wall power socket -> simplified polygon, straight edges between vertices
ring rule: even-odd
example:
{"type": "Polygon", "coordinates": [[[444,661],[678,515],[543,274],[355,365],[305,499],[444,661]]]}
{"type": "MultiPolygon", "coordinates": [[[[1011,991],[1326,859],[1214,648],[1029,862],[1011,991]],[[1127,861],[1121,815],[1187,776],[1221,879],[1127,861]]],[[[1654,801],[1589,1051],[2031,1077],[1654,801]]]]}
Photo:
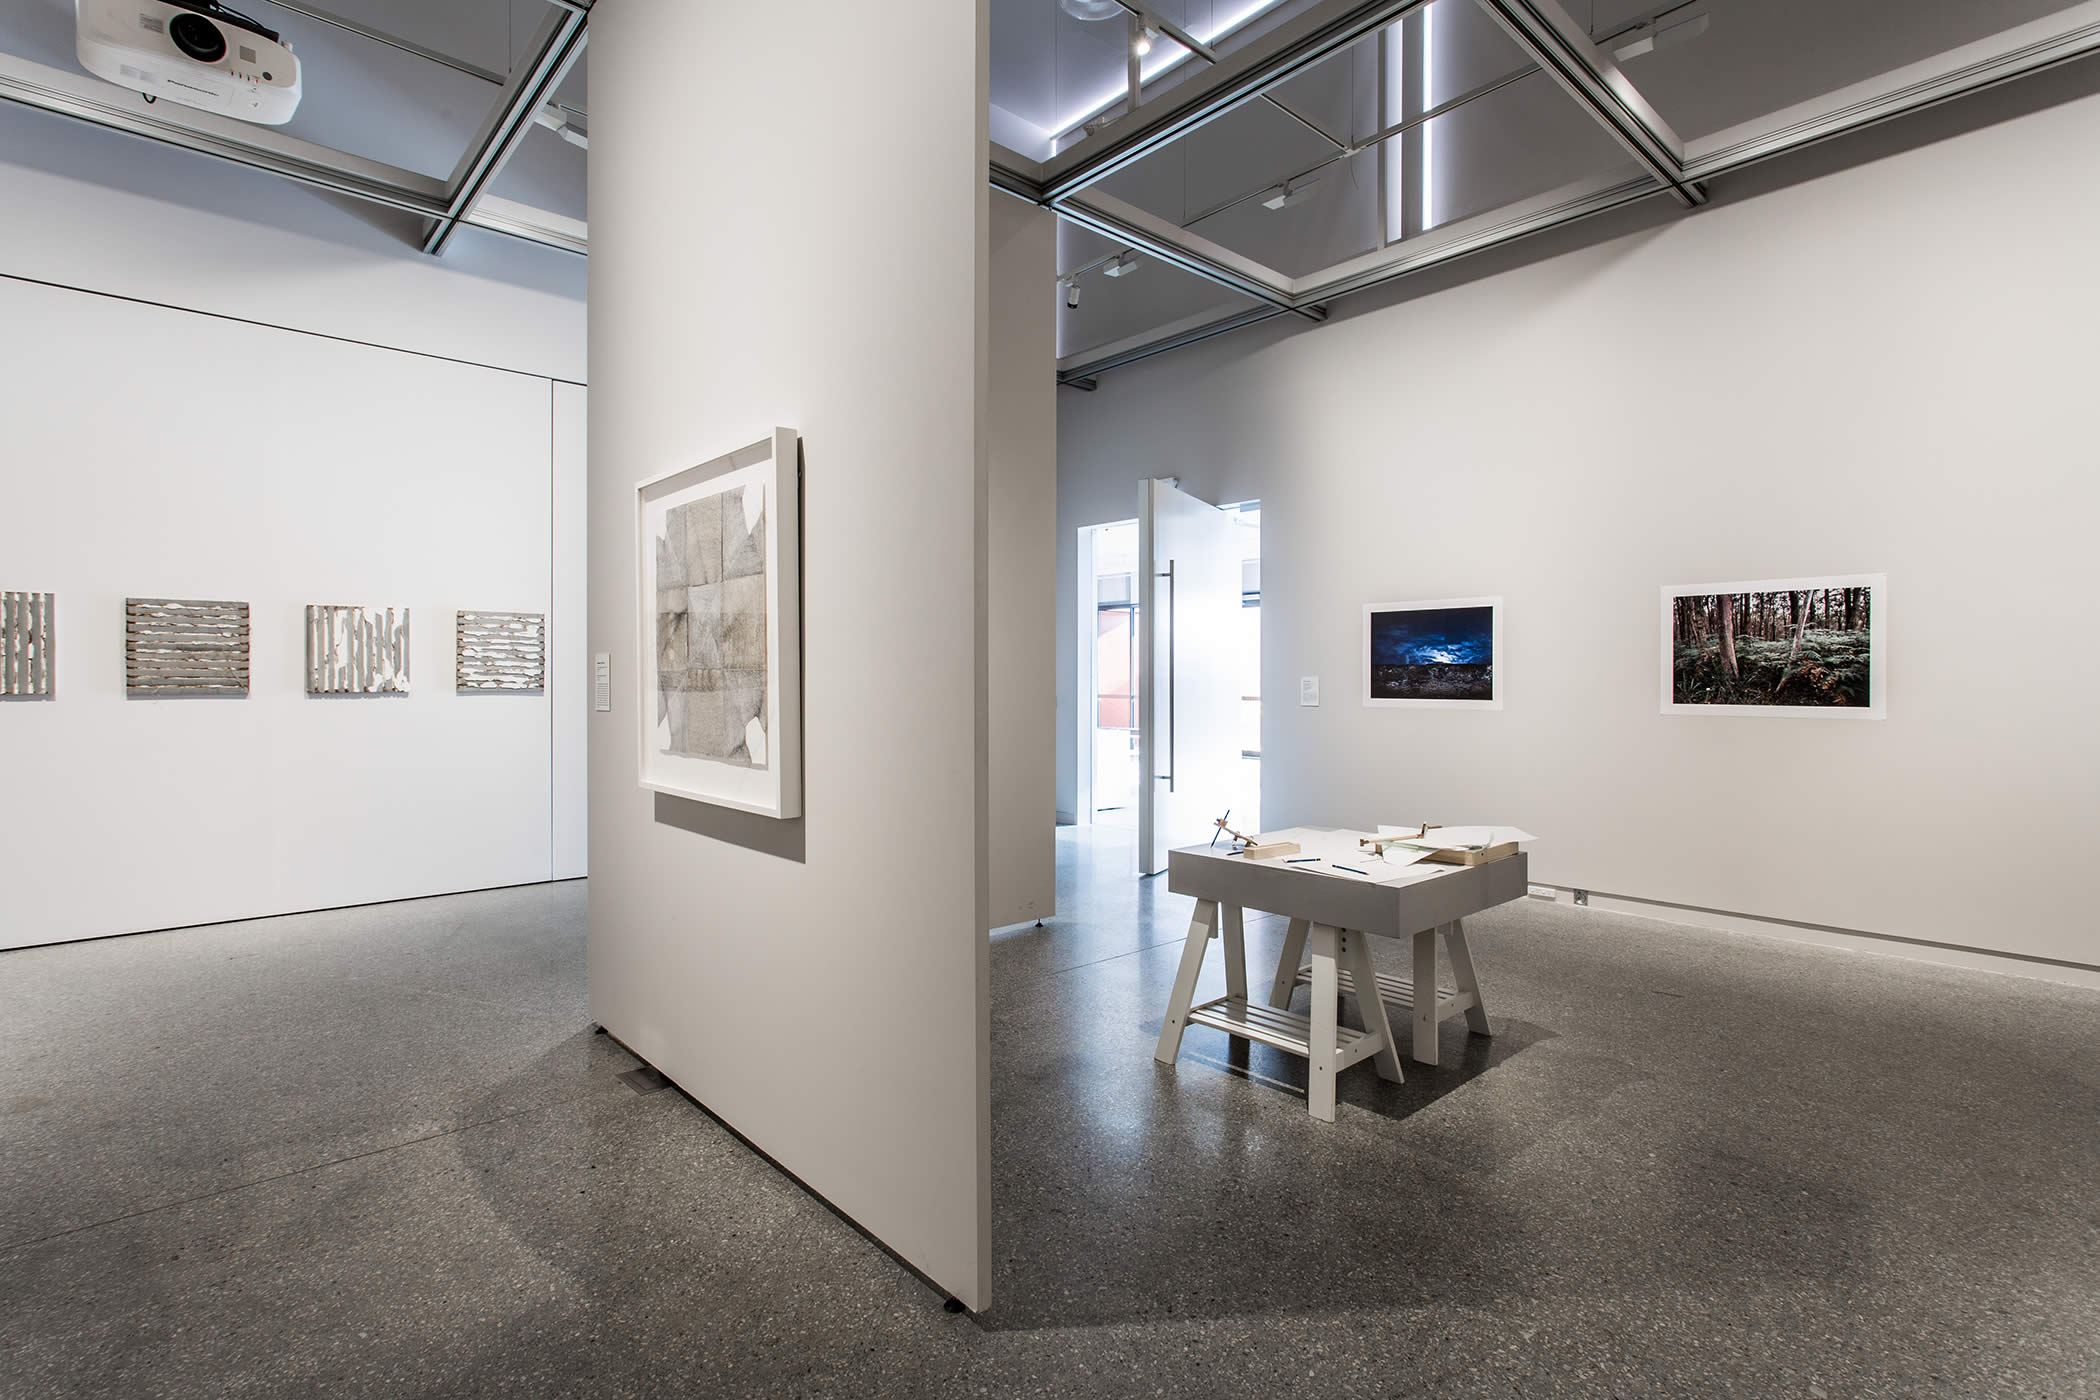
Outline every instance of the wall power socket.
{"type": "Polygon", "coordinates": [[[1527,886],[1527,894],[1530,898],[1548,901],[1557,901],[1558,893],[1555,888],[1547,885],[1531,884],[1527,886]]]}

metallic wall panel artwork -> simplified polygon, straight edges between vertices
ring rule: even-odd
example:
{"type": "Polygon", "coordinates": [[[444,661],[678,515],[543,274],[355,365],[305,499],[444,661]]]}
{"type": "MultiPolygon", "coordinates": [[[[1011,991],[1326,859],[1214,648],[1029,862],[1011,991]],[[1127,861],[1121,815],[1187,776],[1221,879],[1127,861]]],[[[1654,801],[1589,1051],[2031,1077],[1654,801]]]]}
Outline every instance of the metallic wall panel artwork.
{"type": "Polygon", "coordinates": [[[316,695],[399,694],[409,691],[409,609],[311,605],[306,608],[307,638],[307,693],[316,695]]]}
{"type": "Polygon", "coordinates": [[[533,613],[461,611],[457,613],[456,682],[459,692],[495,690],[521,692],[543,692],[545,681],[545,614],[533,613]]]}
{"type": "Polygon", "coordinates": [[[247,696],[250,678],[250,605],[242,602],[127,598],[125,640],[126,690],[130,697],[209,695],[247,696]]]}
{"type": "Polygon", "coordinates": [[[54,594],[9,591],[0,593],[0,699],[46,699],[54,695],[54,594]]]}

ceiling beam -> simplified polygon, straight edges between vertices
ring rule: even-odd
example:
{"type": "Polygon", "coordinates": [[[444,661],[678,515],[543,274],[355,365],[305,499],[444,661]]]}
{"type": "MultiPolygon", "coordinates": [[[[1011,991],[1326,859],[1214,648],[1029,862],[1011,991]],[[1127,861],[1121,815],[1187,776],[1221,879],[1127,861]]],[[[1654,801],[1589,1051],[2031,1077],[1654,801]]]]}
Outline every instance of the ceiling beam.
{"type": "Polygon", "coordinates": [[[1480,0],[1483,5],[1540,66],[1551,74],[1683,207],[1694,208],[1708,201],[1703,187],[1685,177],[1684,146],[1659,113],[1556,0],[1480,0]]]}
{"type": "Polygon", "coordinates": [[[1313,321],[1325,320],[1327,313],[1323,306],[1303,304],[1289,291],[1264,277],[1265,268],[1145,212],[1106,195],[1094,194],[1087,201],[1067,200],[1048,206],[1060,217],[1109,239],[1216,284],[1313,321]]]}
{"type": "Polygon", "coordinates": [[[149,104],[141,94],[92,77],[0,54],[0,98],[130,135],[236,163],[369,202],[428,216],[444,211],[444,184],[427,176],[299,140],[274,129],[167,102],[149,104]]]}
{"type": "Polygon", "coordinates": [[[357,21],[311,5],[304,0],[272,0],[276,7],[302,16],[496,85],[506,82],[505,75],[357,21]]]}
{"type": "Polygon", "coordinates": [[[1281,27],[1269,40],[1220,58],[1213,68],[1185,82],[1115,124],[1083,140],[1046,162],[1045,199],[1053,204],[1130,165],[1244,103],[1251,101],[1365,36],[1425,4],[1427,0],[1363,0],[1353,4],[1328,3],[1281,27]]]}
{"type": "MultiPolygon", "coordinates": [[[[260,171],[346,197],[430,219],[443,216],[449,208],[443,181],[301,140],[269,128],[170,103],[146,104],[141,95],[88,76],[0,54],[0,98],[42,111],[260,171]]],[[[563,251],[582,253],[586,248],[582,222],[506,202],[500,214],[476,208],[467,223],[563,251]]]]}
{"type": "Polygon", "coordinates": [[[553,94],[584,47],[588,8],[561,6],[548,16],[535,35],[531,60],[516,70],[447,184],[447,205],[424,236],[423,252],[440,255],[459,226],[469,220],[475,206],[533,124],[533,117],[553,94]]]}
{"type": "Polygon", "coordinates": [[[1091,385],[1096,375],[1248,326],[1271,320],[1288,313],[1282,308],[1266,306],[1253,308],[1156,340],[1080,362],[1058,374],[1060,384],[1081,383],[1091,385]]]}

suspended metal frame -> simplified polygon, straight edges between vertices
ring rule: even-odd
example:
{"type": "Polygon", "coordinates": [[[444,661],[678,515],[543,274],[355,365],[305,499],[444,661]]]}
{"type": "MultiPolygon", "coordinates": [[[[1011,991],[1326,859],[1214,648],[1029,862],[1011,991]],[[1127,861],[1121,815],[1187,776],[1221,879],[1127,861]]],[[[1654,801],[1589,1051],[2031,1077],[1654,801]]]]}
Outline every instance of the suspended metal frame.
{"type": "MultiPolygon", "coordinates": [[[[1425,0],[1328,0],[1232,55],[1222,55],[1136,0],[1117,2],[1210,66],[1146,103],[1141,86],[1127,115],[1040,164],[995,146],[990,167],[991,185],[1262,305],[1075,364],[1060,375],[1064,383],[1282,315],[1322,321],[1328,300],[1664,192],[1688,210],[1706,202],[1705,182],[1782,154],[2100,52],[2100,0],[2095,0],[1687,147],[1557,0],[1476,0],[1639,163],[1642,178],[1577,190],[1401,242],[1306,279],[1289,277],[1089,188],[1247,102],[1264,101],[1345,151],[1364,149],[1428,118],[1429,112],[1349,146],[1274,96],[1272,90],[1350,45],[1429,3],[1425,0]]],[[[552,12],[452,177],[443,181],[202,111],[159,104],[87,76],[0,54],[0,98],[244,166],[428,219],[425,250],[440,254],[460,226],[472,226],[580,255],[589,252],[585,223],[487,194],[533,117],[585,48],[590,0],[545,0],[552,12]]],[[[295,0],[289,9],[492,81],[498,76],[295,0]]],[[[1438,112],[1487,94],[1512,76],[1439,105],[1438,112]]]]}
{"type": "MultiPolygon", "coordinates": [[[[445,181],[294,138],[276,130],[169,103],[150,103],[140,94],[79,73],[0,54],[0,99],[252,168],[363,201],[418,215],[430,221],[423,243],[426,252],[440,253],[460,226],[472,226],[580,255],[587,252],[587,231],[583,222],[509,201],[489,199],[486,191],[513,152],[537,109],[583,51],[589,6],[584,0],[547,0],[552,12],[535,37],[530,57],[505,83],[504,93],[449,180],[445,181]]],[[[409,53],[421,48],[358,26],[353,31],[409,53]]],[[[310,17],[336,25],[337,17],[313,10],[310,17]]],[[[486,77],[481,71],[447,61],[446,65],[486,77]]]]}
{"type": "MultiPolygon", "coordinates": [[[[1640,177],[1601,179],[1384,247],[1310,277],[1290,278],[1170,223],[1121,206],[1122,218],[1104,217],[1111,202],[1087,188],[1275,88],[1349,45],[1424,6],[1429,0],[1373,0],[1319,5],[1240,52],[1222,57],[1158,19],[1140,0],[1117,0],[1212,66],[1039,164],[995,146],[990,169],[993,186],[1265,304],[1074,360],[1059,374],[1060,384],[1090,388],[1100,373],[1283,315],[1325,314],[1327,301],[1664,193],[1687,212],[1707,203],[1706,181],[1786,153],[2100,52],[2100,0],[2087,0],[2067,10],[1688,146],[1557,0],[1477,0],[1537,65],[1441,105],[1457,106],[1532,71],[1546,71],[1639,164],[1640,177]]],[[[1397,133],[1389,129],[1365,140],[1363,147],[1397,133]]]]}

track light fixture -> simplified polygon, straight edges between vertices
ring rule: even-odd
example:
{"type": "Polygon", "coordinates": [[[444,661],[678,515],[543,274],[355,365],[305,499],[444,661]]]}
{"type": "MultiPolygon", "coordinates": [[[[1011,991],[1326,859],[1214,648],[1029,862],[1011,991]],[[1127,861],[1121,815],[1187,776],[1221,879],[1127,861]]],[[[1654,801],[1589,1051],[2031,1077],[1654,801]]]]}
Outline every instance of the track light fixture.
{"type": "Polygon", "coordinates": [[[1067,309],[1075,309],[1080,305],[1081,295],[1081,289],[1076,276],[1063,281],[1064,291],[1064,304],[1067,309]]]}
{"type": "Polygon", "coordinates": [[[1264,208],[1279,210],[1295,206],[1310,196],[1313,188],[1318,182],[1318,176],[1285,182],[1274,187],[1261,202],[1264,208]]]}
{"type": "Polygon", "coordinates": [[[1134,25],[1131,46],[1133,54],[1141,58],[1149,55],[1158,36],[1157,31],[1148,25],[1134,25]]]}
{"type": "Polygon", "coordinates": [[[548,104],[535,113],[533,119],[536,124],[553,132],[569,143],[588,151],[588,133],[574,125],[574,119],[584,114],[556,104],[548,104]]]}
{"type": "Polygon", "coordinates": [[[1111,278],[1120,278],[1138,269],[1140,257],[1134,252],[1125,252],[1114,261],[1106,265],[1103,269],[1105,275],[1111,278]]]}
{"type": "Polygon", "coordinates": [[[1655,51],[1668,48],[1703,34],[1709,26],[1709,15],[1702,12],[1687,16],[1670,15],[1621,34],[1611,41],[1613,56],[1621,62],[1655,51]]]}

